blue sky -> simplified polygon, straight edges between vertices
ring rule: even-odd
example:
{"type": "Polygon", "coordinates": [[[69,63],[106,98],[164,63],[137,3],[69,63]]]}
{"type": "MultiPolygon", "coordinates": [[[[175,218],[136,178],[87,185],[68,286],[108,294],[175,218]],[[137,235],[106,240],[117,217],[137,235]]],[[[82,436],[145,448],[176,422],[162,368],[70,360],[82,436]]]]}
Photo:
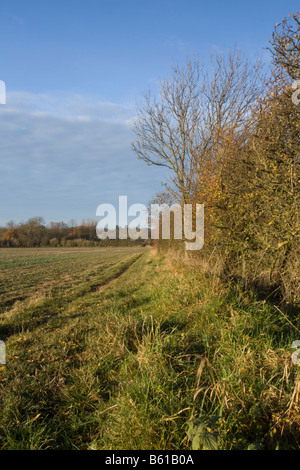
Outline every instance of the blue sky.
{"type": "Polygon", "coordinates": [[[292,0],[229,1],[175,0],[83,0],[0,0],[0,79],[5,81],[7,89],[7,104],[0,107],[0,224],[4,224],[9,220],[22,221],[34,216],[43,216],[46,221],[94,219],[98,205],[104,203],[117,204],[119,195],[127,195],[129,203],[147,203],[160,188],[167,175],[162,168],[148,166],[137,159],[130,146],[133,136],[129,123],[135,114],[136,104],[145,90],[156,85],[159,79],[168,75],[172,62],[184,62],[186,54],[199,56],[200,62],[206,63],[215,47],[224,51],[236,45],[251,58],[262,55],[266,63],[271,59],[266,49],[275,24],[299,9],[299,2],[292,0]]]}

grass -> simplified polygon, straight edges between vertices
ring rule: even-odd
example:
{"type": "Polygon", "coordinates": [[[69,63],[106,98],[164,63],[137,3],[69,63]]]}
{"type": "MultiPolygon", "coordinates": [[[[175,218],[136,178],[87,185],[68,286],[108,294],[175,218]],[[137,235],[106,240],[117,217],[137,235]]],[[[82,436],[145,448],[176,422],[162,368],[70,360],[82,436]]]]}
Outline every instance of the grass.
{"type": "MultiPolygon", "coordinates": [[[[300,335],[279,311],[236,286],[226,284],[217,277],[206,276],[195,266],[191,268],[163,257],[154,256],[146,250],[111,249],[102,252],[89,250],[40,251],[36,250],[2,251],[1,256],[8,276],[0,319],[0,339],[6,340],[7,366],[0,368],[0,449],[105,449],[120,450],[152,449],[183,450],[192,448],[186,432],[190,422],[206,422],[216,416],[214,428],[219,449],[247,449],[249,445],[264,449],[299,449],[299,397],[300,391],[299,368],[291,362],[291,345],[300,335]],[[34,265],[40,270],[39,283],[35,283],[34,265]],[[25,299],[5,304],[15,296],[25,299]],[[13,272],[19,281],[15,290],[13,272]]],[[[292,323],[299,329],[299,319],[293,318],[292,323]]]]}

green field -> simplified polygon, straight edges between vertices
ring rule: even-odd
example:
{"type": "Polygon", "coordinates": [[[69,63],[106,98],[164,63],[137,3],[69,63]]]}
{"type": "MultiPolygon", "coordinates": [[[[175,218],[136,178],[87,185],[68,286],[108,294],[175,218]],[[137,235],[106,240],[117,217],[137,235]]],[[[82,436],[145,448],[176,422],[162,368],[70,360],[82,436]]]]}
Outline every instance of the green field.
{"type": "Polygon", "coordinates": [[[48,296],[61,297],[79,288],[80,293],[83,285],[91,289],[105,280],[110,268],[122,267],[122,263],[130,259],[132,254],[138,253],[140,249],[122,248],[111,250],[95,248],[45,249],[12,249],[8,250],[1,248],[0,253],[0,287],[1,291],[0,312],[6,311],[18,301],[48,296]]]}
{"type": "MultiPolygon", "coordinates": [[[[291,344],[300,334],[275,308],[232,285],[226,284],[218,278],[205,275],[198,269],[153,254],[149,249],[136,248],[102,249],[96,248],[58,249],[0,249],[0,282],[1,290],[0,339],[6,343],[6,366],[0,366],[0,449],[192,449],[191,431],[202,430],[198,446],[225,449],[246,449],[250,446],[266,449],[299,449],[299,404],[300,396],[299,368],[291,362],[291,344]]],[[[299,328],[299,318],[292,321],[299,328]]]]}

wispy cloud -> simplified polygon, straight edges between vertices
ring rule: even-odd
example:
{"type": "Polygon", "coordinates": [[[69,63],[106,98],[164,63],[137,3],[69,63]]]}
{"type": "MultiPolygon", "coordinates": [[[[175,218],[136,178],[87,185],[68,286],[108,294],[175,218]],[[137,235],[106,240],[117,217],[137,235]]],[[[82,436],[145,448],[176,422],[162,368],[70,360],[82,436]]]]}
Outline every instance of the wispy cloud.
{"type": "Polygon", "coordinates": [[[97,206],[104,202],[115,202],[119,195],[126,194],[134,202],[146,202],[159,187],[164,176],[159,170],[147,167],[144,163],[137,160],[131,149],[130,145],[133,135],[128,124],[135,111],[134,107],[86,99],[82,96],[76,95],[62,98],[54,95],[14,92],[7,95],[7,106],[0,107],[0,142],[1,156],[0,223],[12,219],[22,219],[36,215],[44,215],[46,219],[67,219],[73,217],[93,217],[97,206]]]}

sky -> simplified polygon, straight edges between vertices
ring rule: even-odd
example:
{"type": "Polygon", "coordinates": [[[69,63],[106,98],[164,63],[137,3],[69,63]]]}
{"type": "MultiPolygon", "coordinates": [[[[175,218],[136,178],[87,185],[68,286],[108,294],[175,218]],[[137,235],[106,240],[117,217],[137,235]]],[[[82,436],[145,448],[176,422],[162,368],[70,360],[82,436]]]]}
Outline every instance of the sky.
{"type": "Polygon", "coordinates": [[[101,204],[113,204],[117,207],[119,196],[128,195],[128,204],[147,204],[162,187],[169,175],[160,167],[148,166],[137,158],[130,145],[134,138],[131,123],[136,114],[136,107],[145,91],[151,87],[156,92],[159,81],[169,75],[173,62],[183,64],[187,55],[199,57],[200,63],[206,64],[213,50],[225,51],[236,46],[251,59],[262,56],[266,64],[270,63],[270,55],[266,48],[275,25],[286,16],[299,10],[299,0],[255,0],[248,2],[233,0],[51,0],[0,0],[0,79],[6,83],[6,105],[0,104],[0,226],[11,220],[19,222],[41,215],[45,222],[96,219],[96,209],[101,204]]]}

